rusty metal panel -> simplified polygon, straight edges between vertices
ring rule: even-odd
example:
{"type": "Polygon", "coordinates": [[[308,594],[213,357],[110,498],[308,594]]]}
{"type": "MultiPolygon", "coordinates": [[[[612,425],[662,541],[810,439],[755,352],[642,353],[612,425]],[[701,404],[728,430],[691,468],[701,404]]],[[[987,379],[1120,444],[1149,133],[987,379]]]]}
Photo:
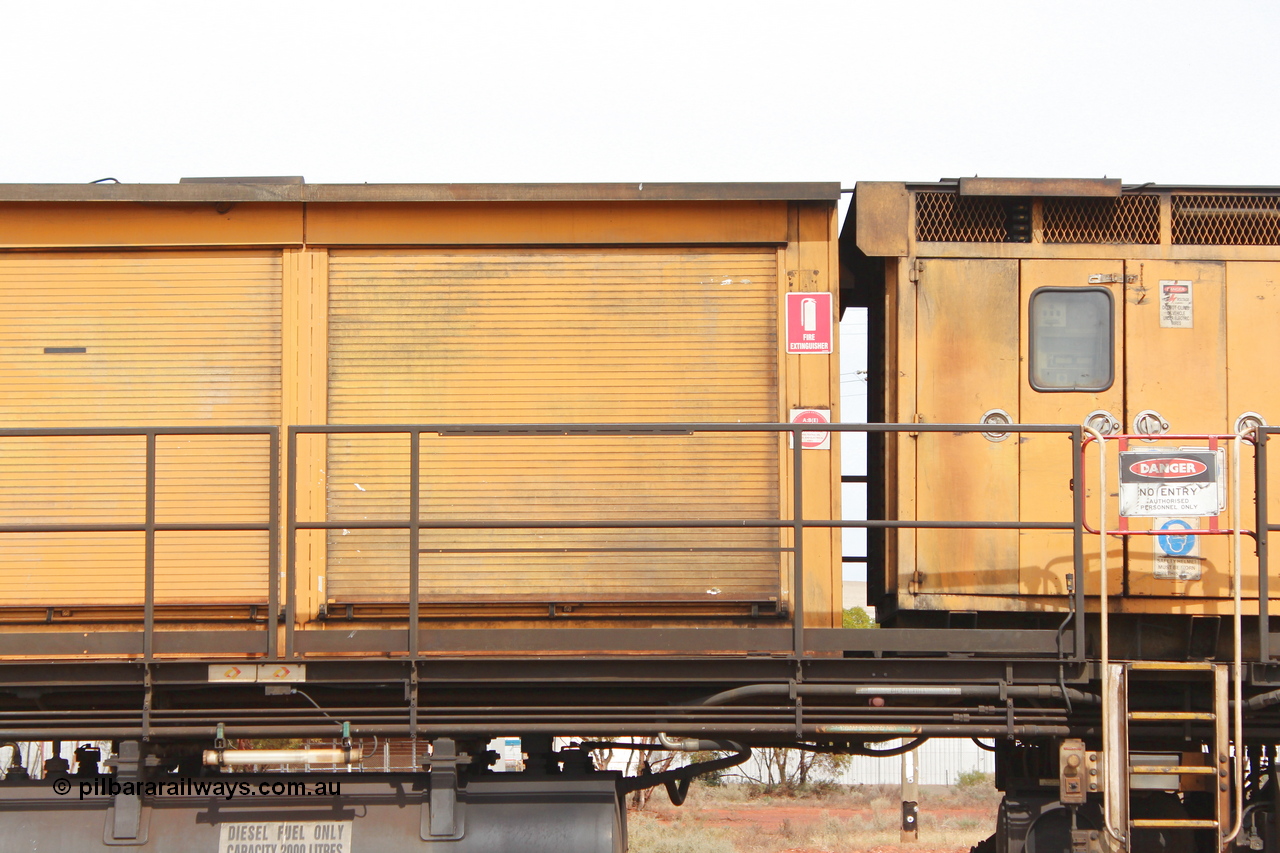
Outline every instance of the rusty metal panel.
{"type": "MultiPolygon", "coordinates": [[[[777,256],[772,250],[645,250],[333,251],[330,260],[329,423],[771,422],[778,415],[777,256]]],[[[511,437],[423,436],[420,499],[424,520],[494,519],[777,518],[780,503],[778,439],[765,433],[740,435],[511,437]]],[[[458,530],[423,533],[420,592],[423,602],[778,600],[781,563],[777,531],[643,531],[458,530]],[[643,550],[656,547],[688,550],[658,554],[643,550]]],[[[407,517],[409,444],[404,436],[330,436],[328,509],[330,521],[407,517]]],[[[328,538],[327,598],[333,602],[406,601],[408,538],[405,531],[336,530],[328,538]]]]}
{"type": "MultiPolygon", "coordinates": [[[[1019,403],[1018,302],[1018,264],[1008,260],[921,260],[917,299],[918,421],[924,423],[979,423],[990,409],[1003,409],[1016,423],[1019,403]]],[[[934,521],[1008,521],[1018,517],[1018,440],[1016,434],[995,442],[980,434],[920,433],[915,442],[917,449],[916,487],[918,519],[934,521]]],[[[917,592],[1005,594],[1016,592],[1018,585],[1018,532],[1009,530],[917,530],[917,576],[914,583],[917,592]]]]}
{"type": "Polygon", "coordinates": [[[856,212],[856,241],[859,249],[870,257],[905,257],[909,251],[909,228],[911,213],[911,198],[904,185],[897,182],[858,182],[856,186],[855,206],[856,212]]]}
{"type": "MultiPolygon", "coordinates": [[[[1020,419],[1025,423],[1083,424],[1095,411],[1107,411],[1118,420],[1123,418],[1123,320],[1124,298],[1122,261],[1026,260],[1021,262],[1020,303],[1021,326],[1020,419]],[[1113,317],[1112,355],[1113,383],[1103,391],[1038,391],[1030,381],[1031,298],[1039,287],[1104,289],[1112,295],[1113,317]]],[[[1020,518],[1024,521],[1064,521],[1072,519],[1072,448],[1062,435],[1029,433],[1020,436],[1020,518]]],[[[1072,533],[1028,530],[1020,532],[1020,589],[1023,594],[1063,596],[1062,607],[1066,608],[1066,574],[1072,573],[1072,533]]],[[[1098,523],[1096,446],[1086,459],[1086,521],[1095,528],[1098,523]]],[[[1093,535],[1085,540],[1086,577],[1085,588],[1091,595],[1098,592],[1099,538],[1093,535]]],[[[1113,539],[1109,544],[1109,566],[1120,566],[1124,547],[1113,539]]],[[[1108,576],[1111,595],[1121,593],[1121,571],[1111,571],[1108,576]]],[[[1110,529],[1117,527],[1117,502],[1109,499],[1110,529]]]]}
{"type": "MultiPolygon", "coordinates": [[[[280,371],[280,258],[273,256],[232,253],[12,255],[0,257],[0,298],[6,306],[6,321],[0,329],[0,420],[5,427],[93,427],[171,425],[212,426],[273,425],[279,422],[280,371]]],[[[0,440],[0,524],[142,523],[145,492],[145,439],[139,436],[35,438],[9,437],[0,440]]],[[[137,604],[142,600],[144,535],[135,531],[82,534],[7,533],[0,554],[0,606],[27,605],[54,606],[137,604]]],[[[162,436],[157,439],[156,522],[225,523],[264,522],[269,514],[267,441],[259,436],[162,436]]],[[[156,603],[173,605],[266,600],[267,534],[261,531],[169,532],[156,534],[156,603]]]]}
{"type": "Polygon", "coordinates": [[[1123,185],[1120,179],[1006,178],[959,178],[958,190],[960,195],[981,196],[1045,197],[1060,196],[1078,196],[1119,197],[1123,185]]]}

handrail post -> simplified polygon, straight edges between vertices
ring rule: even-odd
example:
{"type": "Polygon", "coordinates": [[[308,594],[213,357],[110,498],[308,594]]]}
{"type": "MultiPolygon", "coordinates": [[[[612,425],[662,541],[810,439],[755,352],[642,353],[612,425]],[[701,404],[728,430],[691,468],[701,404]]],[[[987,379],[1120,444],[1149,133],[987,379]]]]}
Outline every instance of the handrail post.
{"type": "Polygon", "coordinates": [[[294,629],[296,614],[297,535],[298,531],[297,506],[297,466],[298,432],[296,426],[289,426],[287,439],[286,480],[286,564],[285,597],[285,659],[294,658],[294,629]]]}
{"type": "Polygon", "coordinates": [[[279,427],[272,426],[269,433],[268,534],[268,587],[267,654],[268,659],[274,659],[278,656],[279,596],[280,500],[280,442],[279,427]]]}
{"type": "Polygon", "coordinates": [[[1259,644],[1259,659],[1264,665],[1270,662],[1269,640],[1270,634],[1269,612],[1268,523],[1267,465],[1266,452],[1269,436],[1269,428],[1259,427],[1255,432],[1255,459],[1256,545],[1259,573],[1259,616],[1258,620],[1259,644]]]}
{"type": "Polygon", "coordinates": [[[1083,485],[1084,475],[1084,445],[1082,428],[1076,425],[1071,431],[1073,464],[1072,470],[1073,508],[1073,567],[1075,583],[1074,595],[1075,599],[1074,607],[1075,611],[1073,622],[1074,640],[1073,658],[1077,661],[1083,661],[1086,655],[1085,575],[1084,542],[1085,490],[1083,485]]]}
{"type": "Polygon", "coordinates": [[[408,652],[411,659],[417,659],[419,652],[419,587],[420,565],[419,542],[420,505],[420,430],[413,428],[410,432],[409,524],[408,534],[409,542],[409,575],[408,652]]]}
{"type": "Polygon", "coordinates": [[[156,443],[157,435],[154,429],[146,430],[145,495],[144,570],[144,622],[143,655],[145,661],[152,660],[154,653],[155,585],[156,521],[156,443]]]}
{"type": "Polygon", "coordinates": [[[793,621],[793,650],[796,658],[801,659],[804,655],[804,612],[803,533],[804,529],[803,514],[803,479],[802,475],[803,459],[802,434],[797,426],[792,426],[789,433],[792,445],[793,489],[793,621]]]}

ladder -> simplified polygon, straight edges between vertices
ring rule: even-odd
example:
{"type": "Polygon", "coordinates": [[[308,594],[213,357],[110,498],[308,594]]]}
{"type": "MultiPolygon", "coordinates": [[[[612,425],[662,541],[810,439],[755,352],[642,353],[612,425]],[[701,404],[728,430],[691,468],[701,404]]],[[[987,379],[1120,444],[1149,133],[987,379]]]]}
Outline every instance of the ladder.
{"type": "Polygon", "coordinates": [[[1104,714],[1103,741],[1105,824],[1114,846],[1121,850],[1131,850],[1133,831],[1139,829],[1216,829],[1220,851],[1238,830],[1238,815],[1233,828],[1231,785],[1233,777],[1229,707],[1230,665],[1207,662],[1136,661],[1123,663],[1109,663],[1104,674],[1104,714]],[[1210,819],[1164,818],[1132,818],[1131,793],[1134,777],[1144,775],[1204,775],[1214,794],[1214,817],[1210,819]],[[1145,723],[1166,723],[1170,722],[1213,722],[1213,734],[1208,761],[1203,765],[1135,765],[1130,747],[1130,731],[1145,723]],[[1129,706],[1131,674],[1137,672],[1203,672],[1212,679],[1212,711],[1164,710],[1135,710],[1129,706]]]}

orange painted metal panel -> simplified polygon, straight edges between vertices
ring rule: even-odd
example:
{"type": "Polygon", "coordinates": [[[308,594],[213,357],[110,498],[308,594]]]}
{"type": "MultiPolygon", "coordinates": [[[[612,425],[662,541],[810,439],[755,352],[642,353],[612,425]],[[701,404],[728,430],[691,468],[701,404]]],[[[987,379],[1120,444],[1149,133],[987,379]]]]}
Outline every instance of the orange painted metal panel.
{"type": "MultiPolygon", "coordinates": [[[[0,424],[11,427],[259,426],[279,423],[280,367],[280,258],[239,253],[76,254],[0,255],[0,300],[7,308],[0,336],[0,424]]],[[[141,437],[0,438],[0,524],[139,523],[144,521],[145,440],[141,437]]],[[[9,534],[0,557],[0,606],[139,604],[143,574],[140,533],[102,534],[9,534]]],[[[264,522],[268,513],[267,440],[258,436],[160,437],[157,441],[156,513],[158,522],[221,523],[264,522]]],[[[267,562],[265,534],[165,534],[157,540],[157,604],[188,604],[266,600],[267,562]]]]}
{"type": "MultiPolygon", "coordinates": [[[[333,423],[769,422],[778,413],[775,252],[717,249],[337,252],[331,254],[329,420],[333,423]]],[[[779,504],[777,438],[769,433],[681,437],[423,438],[421,507],[430,520],[475,519],[777,518],[779,504]]],[[[430,531],[422,535],[423,601],[777,600],[780,556],[775,552],[645,552],[642,548],[773,548],[779,540],[775,530],[430,531]]],[[[407,438],[332,436],[329,440],[329,511],[331,520],[407,517],[407,438]]],[[[404,533],[340,530],[329,536],[328,596],[336,602],[406,600],[407,540],[404,533]]]]}
{"type": "Polygon", "coordinates": [[[556,203],[308,204],[305,237],[309,245],[338,246],[381,245],[496,245],[507,244],[552,245],[631,244],[786,244],[788,204],[783,202],[607,202],[574,204],[556,203]]]}
{"type": "MultiPolygon", "coordinates": [[[[1124,413],[1123,340],[1124,296],[1122,284],[1124,268],[1122,261],[1070,260],[1026,260],[1021,262],[1021,317],[1020,420],[1026,423],[1082,424],[1094,410],[1105,410],[1120,420],[1124,413]],[[1031,358],[1029,353],[1031,297],[1041,287],[1106,289],[1112,296],[1114,332],[1112,344],[1113,381],[1109,389],[1095,392],[1037,390],[1030,382],[1031,358]],[[1113,277],[1115,281],[1090,283],[1090,276],[1113,277]]],[[[1024,521],[1070,522],[1073,516],[1072,463],[1070,441],[1064,434],[1026,434],[1020,437],[1020,518],[1024,521]]],[[[1020,592],[1033,595],[1066,595],[1066,574],[1074,573],[1071,532],[1020,531],[1020,592]]],[[[1099,521],[1096,447],[1086,456],[1086,521],[1095,528],[1099,521]]],[[[1108,584],[1112,595],[1122,592],[1124,544],[1114,538],[1108,542],[1108,584]]],[[[1098,536],[1085,539],[1085,591],[1096,595],[1100,585],[1098,536]]],[[[1109,497],[1110,529],[1118,524],[1118,502],[1109,497]]],[[[1115,447],[1109,444],[1113,464],[1115,447]]]]}
{"type": "Polygon", "coordinates": [[[182,204],[161,205],[128,203],[66,204],[34,202],[0,204],[0,247],[29,248],[59,247],[166,246],[256,246],[301,244],[303,237],[303,205],[286,203],[182,204]]]}
{"type": "MultiPolygon", "coordinates": [[[[921,423],[978,423],[988,409],[1003,408],[1015,421],[1018,416],[1018,270],[1016,261],[927,260],[920,269],[917,302],[918,414],[921,423]]],[[[1014,435],[996,443],[977,433],[920,433],[917,440],[916,498],[918,519],[934,521],[1012,521],[1018,514],[1018,440],[1014,435]]],[[[1018,535],[1016,531],[922,530],[917,532],[917,577],[914,583],[919,592],[959,592],[1006,594],[1018,589],[1018,535]]]]}

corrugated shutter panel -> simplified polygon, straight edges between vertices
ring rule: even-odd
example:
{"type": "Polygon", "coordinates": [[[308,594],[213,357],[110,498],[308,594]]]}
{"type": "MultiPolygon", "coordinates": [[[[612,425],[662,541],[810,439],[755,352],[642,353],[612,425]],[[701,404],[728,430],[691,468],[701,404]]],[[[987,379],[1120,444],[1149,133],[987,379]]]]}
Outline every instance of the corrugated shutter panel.
{"type": "MultiPolygon", "coordinates": [[[[279,423],[281,262],[278,255],[139,253],[135,254],[12,255],[0,257],[0,427],[265,426],[279,423]]],[[[0,524],[139,523],[145,520],[145,440],[141,437],[0,438],[0,524]]],[[[25,533],[0,536],[0,605],[109,605],[141,603],[143,596],[143,534],[129,533],[25,533]]],[[[266,437],[160,437],[157,441],[157,521],[203,523],[262,522],[268,515],[268,450],[266,437]]],[[[157,534],[157,604],[198,604],[266,601],[267,534],[254,532],[162,532],[157,534]]]]}
{"type": "MultiPolygon", "coordinates": [[[[766,251],[697,249],[680,250],[333,252],[330,263],[330,423],[769,422],[777,419],[776,253],[766,251]]],[[[424,520],[776,518],[778,511],[778,438],[763,433],[670,437],[422,437],[421,507],[424,520]]],[[[771,600],[779,595],[778,531],[739,528],[732,530],[495,530],[423,531],[420,592],[424,602],[560,601],[771,600]]],[[[408,451],[405,437],[330,437],[329,442],[329,511],[331,520],[407,517],[408,451]]],[[[328,597],[338,602],[405,601],[407,594],[407,533],[343,530],[329,535],[328,597]]]]}

